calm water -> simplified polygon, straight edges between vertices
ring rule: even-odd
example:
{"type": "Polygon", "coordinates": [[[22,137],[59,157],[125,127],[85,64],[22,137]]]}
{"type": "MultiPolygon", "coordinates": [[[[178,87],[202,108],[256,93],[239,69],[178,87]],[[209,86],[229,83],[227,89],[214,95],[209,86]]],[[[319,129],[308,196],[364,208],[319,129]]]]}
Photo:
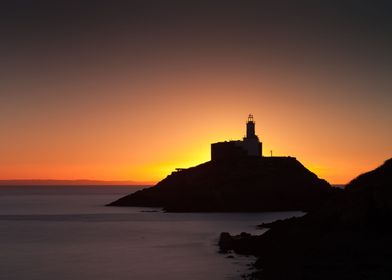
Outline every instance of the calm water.
{"type": "Polygon", "coordinates": [[[248,232],[260,232],[254,227],[259,223],[295,215],[302,215],[298,212],[260,213],[184,213],[142,212],[148,208],[128,208],[104,207],[103,205],[137,189],[136,188],[118,187],[0,187],[0,279],[15,280],[31,279],[48,280],[61,279],[83,280],[162,279],[172,280],[181,279],[205,280],[210,279],[241,279],[241,274],[248,271],[247,263],[252,259],[236,256],[233,260],[217,253],[218,249],[216,245],[220,231],[228,231],[233,233],[248,232]]]}

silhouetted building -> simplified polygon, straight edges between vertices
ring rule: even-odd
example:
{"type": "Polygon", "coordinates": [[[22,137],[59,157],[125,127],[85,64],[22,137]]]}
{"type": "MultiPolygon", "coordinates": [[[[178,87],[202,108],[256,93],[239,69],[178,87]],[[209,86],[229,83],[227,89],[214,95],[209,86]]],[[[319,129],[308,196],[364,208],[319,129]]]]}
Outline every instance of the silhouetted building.
{"type": "Polygon", "coordinates": [[[215,143],[211,144],[211,160],[215,161],[218,160],[233,159],[246,156],[251,156],[262,157],[262,143],[260,142],[258,137],[255,133],[255,123],[253,119],[253,115],[249,114],[248,119],[246,126],[246,135],[243,139],[243,141],[238,140],[236,141],[228,141],[215,143]]]}

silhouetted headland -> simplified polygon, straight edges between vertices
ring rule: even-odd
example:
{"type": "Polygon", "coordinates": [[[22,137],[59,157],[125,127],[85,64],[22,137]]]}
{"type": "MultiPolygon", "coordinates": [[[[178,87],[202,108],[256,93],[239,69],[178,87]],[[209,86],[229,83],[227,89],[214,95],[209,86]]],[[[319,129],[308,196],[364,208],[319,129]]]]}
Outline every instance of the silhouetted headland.
{"type": "Polygon", "coordinates": [[[374,279],[391,279],[392,275],[392,224],[392,159],[389,159],[381,166],[374,170],[359,176],[347,185],[342,195],[299,218],[293,218],[268,224],[262,224],[261,227],[270,228],[265,234],[254,236],[246,233],[236,236],[232,236],[228,233],[222,233],[220,238],[219,245],[222,252],[234,251],[240,254],[249,254],[256,255],[258,259],[255,265],[259,270],[252,275],[256,279],[374,279]]]}
{"type": "Polygon", "coordinates": [[[108,204],[112,206],[128,206],[161,207],[168,211],[263,211],[298,210],[309,210],[336,192],[325,180],[320,179],[294,158],[289,157],[285,158],[272,157],[268,158],[247,157],[232,161],[212,161],[187,169],[175,172],[170,175],[153,187],[141,190],[108,204]]]}
{"type": "Polygon", "coordinates": [[[319,178],[313,173],[304,167],[295,157],[262,157],[262,145],[255,133],[255,123],[252,115],[249,115],[246,127],[246,137],[241,141],[234,141],[215,143],[211,145],[211,161],[186,169],[180,169],[171,174],[154,186],[131,194],[109,204],[109,206],[126,206],[161,207],[168,211],[178,212],[247,211],[269,211],[302,210],[307,211],[340,192],[330,186],[328,182],[319,178]]]}

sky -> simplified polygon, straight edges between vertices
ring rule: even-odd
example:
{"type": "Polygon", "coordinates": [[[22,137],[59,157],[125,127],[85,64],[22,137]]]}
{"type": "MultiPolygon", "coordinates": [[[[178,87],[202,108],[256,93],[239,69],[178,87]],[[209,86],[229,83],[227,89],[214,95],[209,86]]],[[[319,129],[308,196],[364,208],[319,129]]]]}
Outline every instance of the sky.
{"type": "Polygon", "coordinates": [[[245,123],[250,112],[256,120],[256,132],[263,143],[264,155],[294,156],[318,176],[336,184],[345,184],[359,174],[374,168],[392,156],[392,68],[392,4],[388,1],[304,1],[56,1],[17,1],[1,1],[0,13],[0,179],[71,179],[126,180],[153,182],[161,180],[176,168],[189,167],[210,160],[210,144],[219,141],[241,139],[245,133],[245,123]]]}

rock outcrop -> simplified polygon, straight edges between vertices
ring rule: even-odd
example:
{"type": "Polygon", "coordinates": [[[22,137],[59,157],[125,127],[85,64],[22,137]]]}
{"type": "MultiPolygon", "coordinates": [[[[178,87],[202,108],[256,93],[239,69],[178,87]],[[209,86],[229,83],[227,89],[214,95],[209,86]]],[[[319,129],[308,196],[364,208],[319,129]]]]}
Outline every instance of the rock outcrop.
{"type": "Polygon", "coordinates": [[[109,206],[128,206],[161,207],[166,211],[183,212],[189,211],[193,212],[202,211],[206,212],[219,211],[272,211],[295,210],[308,210],[337,194],[339,190],[334,189],[324,180],[320,179],[294,158],[290,157],[244,157],[235,160],[217,161],[210,161],[194,167],[175,172],[170,175],[153,187],[141,190],[135,193],[131,194],[109,204],[109,206]]]}
{"type": "Polygon", "coordinates": [[[255,265],[259,270],[252,276],[257,279],[376,279],[392,279],[392,254],[392,226],[390,222],[392,217],[391,211],[392,199],[392,158],[377,169],[359,176],[347,185],[342,196],[300,218],[293,218],[260,226],[270,228],[265,234],[257,236],[242,233],[238,236],[232,236],[227,233],[222,233],[219,244],[222,252],[234,251],[241,254],[252,254],[258,256],[258,260],[255,265]]]}

